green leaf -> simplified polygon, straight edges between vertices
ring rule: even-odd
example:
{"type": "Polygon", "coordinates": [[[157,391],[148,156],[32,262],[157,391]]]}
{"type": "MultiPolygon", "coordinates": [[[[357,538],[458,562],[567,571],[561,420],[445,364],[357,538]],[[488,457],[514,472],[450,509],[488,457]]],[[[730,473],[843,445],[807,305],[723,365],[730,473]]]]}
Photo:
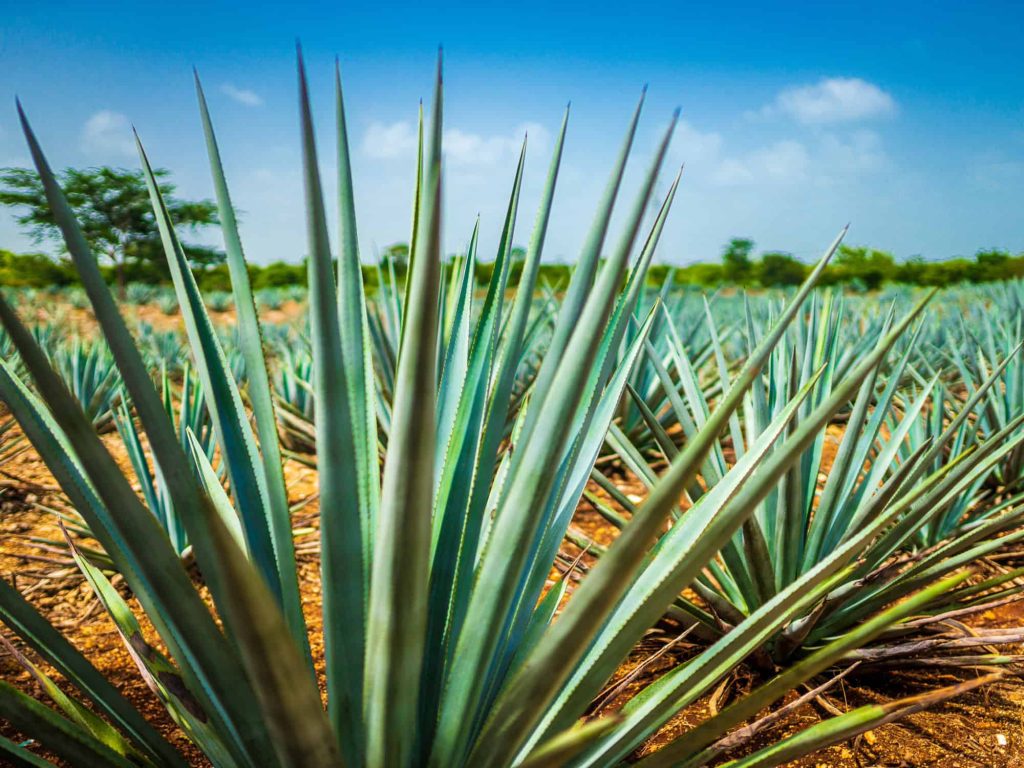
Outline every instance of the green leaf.
{"type": "Polygon", "coordinates": [[[377,766],[403,766],[411,759],[416,737],[419,681],[426,633],[432,534],[431,505],[434,483],[435,415],[436,382],[435,353],[438,324],[438,293],[440,273],[442,82],[439,60],[427,163],[417,222],[416,248],[410,270],[390,433],[376,533],[367,632],[366,677],[375,684],[366,691],[367,763],[377,766]]]}
{"type": "Polygon", "coordinates": [[[283,606],[293,637],[305,654],[309,654],[306,632],[298,586],[291,522],[271,390],[261,331],[234,209],[223,170],[219,148],[200,81],[196,72],[195,84],[225,245],[226,259],[231,279],[241,352],[244,360],[247,379],[247,394],[259,439],[259,454],[266,485],[268,522],[283,594],[283,606]]]}
{"type": "Polygon", "coordinates": [[[0,680],[0,719],[6,720],[15,730],[25,733],[30,733],[48,750],[79,768],[132,768],[133,763],[90,735],[88,731],[66,719],[23,693],[6,682],[0,680]]]}
{"type": "Polygon", "coordinates": [[[367,511],[361,508],[361,495],[352,492],[366,479],[360,480],[352,405],[348,401],[350,388],[342,345],[338,306],[338,295],[327,228],[306,75],[300,53],[298,64],[308,242],[309,313],[314,364],[315,420],[321,519],[321,574],[328,711],[348,763],[359,765],[364,761],[364,655],[369,577],[364,529],[367,511]]]}

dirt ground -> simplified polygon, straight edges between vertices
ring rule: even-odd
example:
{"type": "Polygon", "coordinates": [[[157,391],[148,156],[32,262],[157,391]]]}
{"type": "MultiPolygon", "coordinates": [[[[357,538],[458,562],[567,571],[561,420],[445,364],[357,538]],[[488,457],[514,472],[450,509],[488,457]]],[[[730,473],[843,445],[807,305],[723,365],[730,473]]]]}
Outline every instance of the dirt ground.
{"type": "MultiPolygon", "coordinates": [[[[32,450],[26,450],[0,466],[0,572],[79,647],[197,767],[207,763],[177,730],[140,677],[113,626],[66,555],[48,542],[61,538],[53,515],[39,506],[60,508],[64,502],[53,478],[32,450]]],[[[888,725],[789,765],[810,767],[863,768],[870,766],[1024,766],[1024,691],[1014,678],[979,690],[898,723],[888,725]]],[[[763,745],[833,713],[867,703],[887,701],[963,680],[963,673],[937,673],[908,669],[850,676],[819,703],[795,711],[761,739],[763,745]]],[[[315,470],[291,461],[286,467],[291,502],[311,501],[296,512],[297,547],[304,601],[314,658],[322,658],[315,470]]],[[[680,643],[651,662],[651,658],[676,637],[669,626],[652,629],[617,674],[598,710],[614,710],[660,672],[686,659],[696,648],[680,643]],[[642,673],[632,680],[626,679],[642,665],[642,673]]],[[[642,755],[694,725],[754,684],[754,673],[742,669],[715,692],[679,714],[637,755],[642,755]]],[[[609,544],[616,531],[584,502],[575,518],[574,527],[598,543],[609,544]]],[[[972,618],[975,626],[1016,627],[1024,620],[1024,604],[1018,603],[972,618]]],[[[0,675],[17,685],[38,695],[35,684],[9,654],[1,653],[0,675]]],[[[104,438],[127,472],[131,471],[115,434],[104,438]]],[[[153,642],[153,634],[133,599],[129,599],[153,642]]],[[[567,544],[566,554],[571,558],[579,551],[567,544]]]]}

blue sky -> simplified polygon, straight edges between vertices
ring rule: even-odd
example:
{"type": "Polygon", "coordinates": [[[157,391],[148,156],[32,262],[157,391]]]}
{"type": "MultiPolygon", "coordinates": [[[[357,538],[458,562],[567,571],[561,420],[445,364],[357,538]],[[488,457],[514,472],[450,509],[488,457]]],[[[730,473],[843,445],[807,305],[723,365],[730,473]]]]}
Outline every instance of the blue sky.
{"type": "MultiPolygon", "coordinates": [[[[852,223],[848,242],[890,249],[900,257],[942,258],[992,246],[1024,251],[1024,48],[1019,45],[1024,6],[1009,2],[701,3],[346,3],[261,4],[252,2],[92,3],[0,0],[4,20],[0,43],[0,165],[27,165],[28,157],[15,119],[13,96],[19,94],[54,166],[136,165],[129,126],[136,125],[154,163],[171,169],[183,195],[212,196],[191,81],[191,66],[198,67],[207,90],[249,256],[253,261],[298,260],[305,251],[293,42],[301,38],[310,72],[325,179],[333,175],[332,59],[339,55],[343,66],[363,254],[408,237],[413,174],[413,144],[418,100],[429,97],[437,44],[444,44],[446,84],[446,249],[461,250],[479,212],[484,258],[493,257],[522,134],[530,131],[527,171],[516,241],[527,242],[553,139],[567,101],[573,101],[568,139],[546,256],[571,261],[579,248],[636,98],[645,82],[650,91],[625,191],[629,195],[674,107],[683,108],[661,190],[683,160],[687,168],[658,257],[673,264],[715,258],[731,236],[750,236],[760,249],[785,250],[811,261],[844,223],[852,223]]],[[[6,212],[0,212],[0,248],[31,248],[6,212]]]]}

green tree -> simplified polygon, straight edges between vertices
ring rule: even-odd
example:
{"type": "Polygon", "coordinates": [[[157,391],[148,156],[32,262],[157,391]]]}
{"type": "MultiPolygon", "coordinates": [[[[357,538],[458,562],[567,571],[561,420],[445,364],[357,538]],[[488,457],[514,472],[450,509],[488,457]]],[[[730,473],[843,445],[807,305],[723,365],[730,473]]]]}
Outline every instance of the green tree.
{"type": "MultiPolygon", "coordinates": [[[[106,257],[114,266],[121,286],[128,279],[152,281],[170,277],[144,177],[141,171],[108,167],[94,167],[82,169],[68,168],[59,175],[59,181],[90,245],[98,257],[106,257]]],[[[38,175],[32,170],[21,168],[2,168],[0,172],[0,204],[18,209],[15,219],[37,243],[52,242],[63,248],[63,239],[50,210],[38,175]]],[[[192,201],[177,199],[175,186],[167,180],[169,172],[158,168],[155,173],[170,215],[175,224],[193,231],[218,223],[216,205],[210,200],[192,201]]],[[[206,246],[183,243],[185,254],[194,268],[203,268],[223,261],[223,252],[206,246]]]]}
{"type": "Polygon", "coordinates": [[[996,249],[984,249],[978,251],[975,256],[976,265],[972,272],[972,281],[977,282],[986,282],[994,280],[1005,279],[1011,276],[1009,267],[1012,255],[1005,251],[996,249]]]}
{"type": "Polygon", "coordinates": [[[751,254],[755,245],[752,240],[745,238],[733,238],[725,247],[722,257],[724,280],[738,284],[745,284],[753,275],[753,264],[751,260],[751,254]]]}
{"type": "Polygon", "coordinates": [[[397,271],[403,271],[408,267],[409,255],[410,252],[408,244],[401,242],[388,246],[382,251],[380,261],[381,265],[386,265],[389,260],[392,261],[397,271]]]}
{"type": "Polygon", "coordinates": [[[795,286],[802,283],[806,275],[806,267],[790,254],[782,252],[770,252],[763,255],[758,266],[758,279],[763,287],[795,286]]]}
{"type": "Polygon", "coordinates": [[[854,247],[841,245],[832,266],[839,281],[852,283],[864,290],[876,290],[887,280],[896,279],[897,270],[894,257],[888,252],[866,247],[854,247]]]}

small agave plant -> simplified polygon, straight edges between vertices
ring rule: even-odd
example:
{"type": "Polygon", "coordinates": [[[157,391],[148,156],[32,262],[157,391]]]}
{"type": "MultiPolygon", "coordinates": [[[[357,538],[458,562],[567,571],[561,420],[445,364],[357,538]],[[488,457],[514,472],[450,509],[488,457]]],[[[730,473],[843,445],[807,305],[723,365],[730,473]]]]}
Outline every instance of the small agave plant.
{"type": "MultiPolygon", "coordinates": [[[[752,660],[768,671],[797,659],[854,628],[902,598],[1023,537],[1024,496],[997,499],[967,525],[960,525],[986,476],[1021,447],[1023,414],[967,446],[962,438],[976,409],[1011,362],[1008,358],[946,419],[936,376],[914,392],[904,387],[920,330],[918,326],[886,370],[875,368],[845,405],[841,438],[822,426],[804,452],[699,577],[689,584],[693,596],[677,595],[669,614],[685,625],[696,622],[693,636],[711,641],[727,633],[825,561],[837,557],[847,569],[842,582],[758,649],[752,660]],[[934,430],[922,437],[922,421],[934,430]]],[[[756,466],[757,448],[797,398],[802,399],[794,419],[799,425],[817,404],[834,396],[860,358],[890,332],[894,313],[843,350],[843,300],[826,293],[809,299],[804,318],[772,351],[764,380],[755,380],[742,410],[730,416],[728,428],[708,455],[700,473],[705,485],[694,483],[687,490],[688,511],[676,510],[675,522],[653,551],[672,550],[692,514],[709,503],[716,508],[756,466]]],[[[937,663],[932,652],[968,649],[964,665],[1012,663],[1020,657],[996,654],[976,656],[977,636],[973,631],[949,633],[948,618],[981,612],[1019,593],[1020,569],[937,593],[918,609],[914,622],[889,627],[869,652],[849,654],[848,661],[937,663]]],[[[660,378],[674,424],[690,441],[703,429],[714,410],[700,386],[695,368],[668,317],[672,376],[652,344],[646,345],[649,359],[660,378]]],[[[634,474],[653,489],[659,481],[658,473],[624,434],[611,429],[608,440],[634,474]]],[[[651,406],[634,396],[664,456],[672,462],[680,452],[651,406]]],[[[732,374],[709,307],[705,314],[722,391],[730,388],[732,374]]],[[[980,630],[991,645],[1020,643],[1024,631],[980,630]]],[[[615,525],[628,525],[628,519],[591,494],[591,503],[615,525]]],[[[743,337],[751,350],[764,332],[749,312],[743,337]]],[[[635,514],[635,505],[603,477],[601,483],[620,506],[635,514]]],[[[635,585],[634,602],[658,585],[635,585]]],[[[577,538],[578,543],[600,553],[602,549],[577,538]]]]}
{"type": "MultiPolygon", "coordinates": [[[[566,129],[558,137],[517,292],[506,296],[525,154],[516,170],[495,264],[482,303],[475,302],[472,264],[459,271],[446,297],[441,261],[442,91],[439,70],[431,118],[421,129],[410,266],[394,325],[394,365],[386,422],[380,418],[374,342],[362,280],[341,79],[336,79],[339,248],[333,260],[305,75],[300,63],[300,116],[307,215],[310,332],[319,500],[323,657],[314,658],[302,604],[272,392],[256,308],[220,155],[201,88],[198,100],[219,207],[247,378],[244,401],[178,241],[141,145],[139,151],[228,489],[204,466],[202,450],[186,450],[23,112],[22,123],[36,167],[175,512],[192,546],[204,589],[194,583],[166,531],[107,451],[90,421],[6,301],[0,300],[0,316],[40,397],[0,361],[0,393],[133,594],[168,655],[163,655],[101,571],[79,556],[83,574],[110,615],[142,675],[178,726],[216,768],[611,766],[621,764],[677,713],[713,689],[743,660],[842,584],[852,544],[841,544],[762,601],[726,635],[641,689],[617,714],[587,719],[588,708],[639,640],[755,516],[838,410],[872,378],[896,341],[923,311],[923,301],[890,326],[817,398],[812,379],[778,403],[737,465],[673,526],[673,547],[650,547],[696,479],[809,295],[836,244],[764,332],[612,544],[574,590],[565,576],[549,582],[553,563],[659,309],[656,303],[627,334],[677,186],[678,176],[645,237],[640,232],[675,123],[669,123],[615,243],[607,235],[640,112],[634,114],[535,373],[525,384],[520,375],[536,313],[535,292],[566,129]]],[[[0,682],[0,716],[32,742],[0,741],[0,750],[17,765],[49,765],[47,754],[77,766],[183,766],[183,756],[15,588],[0,580],[0,619],[72,686],[59,688],[22,650],[16,653],[54,706],[0,682]]],[[[964,579],[955,573],[852,627],[646,758],[648,765],[703,765],[744,741],[722,742],[735,727],[964,579]]],[[[984,677],[927,696],[860,709],[746,754],[736,765],[775,765],[991,679],[984,677]]],[[[887,516],[872,523],[880,533],[897,518],[887,516]]]]}

